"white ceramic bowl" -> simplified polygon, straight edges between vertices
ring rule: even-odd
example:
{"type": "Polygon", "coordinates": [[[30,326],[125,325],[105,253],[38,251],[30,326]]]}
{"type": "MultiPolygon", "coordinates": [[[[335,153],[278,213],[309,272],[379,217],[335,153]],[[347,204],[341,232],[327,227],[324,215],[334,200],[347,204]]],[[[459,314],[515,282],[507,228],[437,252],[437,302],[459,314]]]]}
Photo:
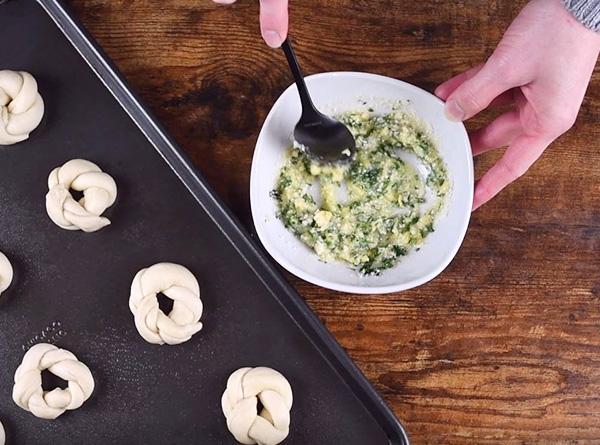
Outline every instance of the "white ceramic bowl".
{"type": "Polygon", "coordinates": [[[267,117],[260,133],[253,159],[250,191],[252,214],[257,233],[265,248],[275,260],[291,273],[305,280],[323,287],[346,292],[369,294],[396,292],[419,286],[440,274],[455,256],[465,236],[472,208],[474,175],[471,149],[466,131],[462,124],[449,121],[444,114],[442,101],[424,90],[404,82],[379,75],[351,72],[334,72],[308,76],[306,81],[315,105],[323,112],[333,115],[347,111],[374,108],[375,112],[386,112],[397,100],[407,101],[408,108],[429,126],[443,158],[447,165],[452,184],[452,189],[444,211],[435,223],[436,230],[429,235],[419,251],[414,250],[400,260],[397,266],[377,276],[364,276],[344,264],[335,262],[323,263],[314,252],[289,231],[277,217],[276,201],[268,195],[274,188],[295,125],[300,117],[301,107],[296,87],[292,84],[277,100],[267,117]]]}

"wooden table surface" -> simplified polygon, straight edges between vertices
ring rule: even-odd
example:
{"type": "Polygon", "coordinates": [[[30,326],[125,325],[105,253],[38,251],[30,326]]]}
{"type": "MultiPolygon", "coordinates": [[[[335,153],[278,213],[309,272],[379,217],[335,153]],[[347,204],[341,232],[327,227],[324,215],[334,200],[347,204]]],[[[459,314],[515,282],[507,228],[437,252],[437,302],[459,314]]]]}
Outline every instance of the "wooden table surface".
{"type": "MultiPolygon", "coordinates": [[[[553,145],[527,175],[473,215],[465,242],[451,266],[432,282],[417,289],[393,295],[359,296],[332,292],[287,276],[401,419],[415,444],[502,443],[600,443],[600,125],[600,72],[597,68],[575,128],[553,145]]],[[[268,49],[259,39],[256,1],[244,0],[232,7],[219,7],[205,0],[71,0],[71,5],[130,82],[245,225],[252,226],[249,208],[249,174],[253,149],[260,126],[274,100],[292,82],[281,52],[268,49]]],[[[441,81],[487,58],[524,1],[494,0],[424,0],[408,2],[389,0],[294,0],[291,8],[293,33],[300,58],[307,74],[335,70],[369,71],[402,79],[432,91],[441,81]]],[[[493,152],[476,161],[479,174],[499,156],[493,152]]],[[[491,116],[485,114],[468,123],[469,128],[477,128],[491,116]]]]}

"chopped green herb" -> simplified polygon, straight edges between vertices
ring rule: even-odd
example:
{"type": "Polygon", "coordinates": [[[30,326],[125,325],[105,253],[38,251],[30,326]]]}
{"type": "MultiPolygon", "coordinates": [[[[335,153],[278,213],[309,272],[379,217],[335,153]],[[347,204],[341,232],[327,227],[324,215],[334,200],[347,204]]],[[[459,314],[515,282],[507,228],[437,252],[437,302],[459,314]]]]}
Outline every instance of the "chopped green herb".
{"type": "Polygon", "coordinates": [[[398,106],[391,113],[383,115],[371,115],[375,111],[346,113],[338,118],[349,127],[355,137],[357,148],[355,158],[350,164],[338,165],[319,164],[298,149],[290,149],[271,196],[278,201],[279,216],[285,226],[316,251],[323,261],[341,261],[357,269],[365,275],[377,275],[392,267],[413,248],[417,251],[428,234],[434,231],[435,220],[444,205],[450,186],[446,167],[430,136],[416,120],[398,106]],[[414,166],[398,157],[403,152],[413,153],[429,172],[423,178],[414,166]],[[319,182],[321,196],[316,201],[311,186],[319,182]],[[428,190],[436,201],[425,209],[428,190]],[[342,186],[346,191],[340,192],[342,186]]]}

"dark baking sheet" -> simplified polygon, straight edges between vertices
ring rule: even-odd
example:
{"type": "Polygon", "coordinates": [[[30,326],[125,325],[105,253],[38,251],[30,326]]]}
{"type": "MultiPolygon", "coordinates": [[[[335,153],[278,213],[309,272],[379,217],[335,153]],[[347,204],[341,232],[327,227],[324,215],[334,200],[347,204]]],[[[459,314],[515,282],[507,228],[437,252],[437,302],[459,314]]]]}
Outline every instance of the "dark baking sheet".
{"type": "Polygon", "coordinates": [[[16,272],[12,286],[0,299],[0,417],[7,430],[8,445],[67,444],[234,444],[225,424],[219,401],[229,373],[242,366],[271,366],[288,377],[294,392],[291,429],[286,444],[407,444],[401,425],[307,306],[282,278],[203,181],[195,169],[138,102],[94,43],[56,0],[12,0],[0,6],[0,69],[28,70],[35,75],[47,107],[44,119],[29,141],[10,147],[0,147],[0,249],[10,257],[16,272]],[[178,262],[190,268],[200,282],[205,311],[202,318],[205,328],[188,342],[178,346],[149,345],[137,333],[128,306],[129,286],[137,270],[160,261],[178,262]],[[13,374],[28,345],[45,339],[70,350],[91,368],[96,384],[95,392],[82,408],[52,421],[38,419],[17,407],[11,400],[13,374]],[[97,163],[115,178],[119,192],[118,202],[106,213],[113,225],[93,234],[65,231],[54,225],[47,216],[44,204],[47,176],[52,169],[73,158],[85,158],[97,163]]]}

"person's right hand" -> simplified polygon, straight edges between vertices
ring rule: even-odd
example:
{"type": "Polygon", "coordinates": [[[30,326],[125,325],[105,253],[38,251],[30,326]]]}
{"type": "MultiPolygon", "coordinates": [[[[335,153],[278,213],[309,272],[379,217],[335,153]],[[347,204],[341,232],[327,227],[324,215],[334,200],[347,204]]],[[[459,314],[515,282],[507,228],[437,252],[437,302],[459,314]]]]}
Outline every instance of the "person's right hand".
{"type": "MultiPolygon", "coordinates": [[[[260,24],[262,37],[269,46],[273,48],[278,48],[287,37],[288,31],[288,0],[260,0],[260,24]]],[[[220,4],[232,4],[237,0],[212,0],[220,4]]]]}

